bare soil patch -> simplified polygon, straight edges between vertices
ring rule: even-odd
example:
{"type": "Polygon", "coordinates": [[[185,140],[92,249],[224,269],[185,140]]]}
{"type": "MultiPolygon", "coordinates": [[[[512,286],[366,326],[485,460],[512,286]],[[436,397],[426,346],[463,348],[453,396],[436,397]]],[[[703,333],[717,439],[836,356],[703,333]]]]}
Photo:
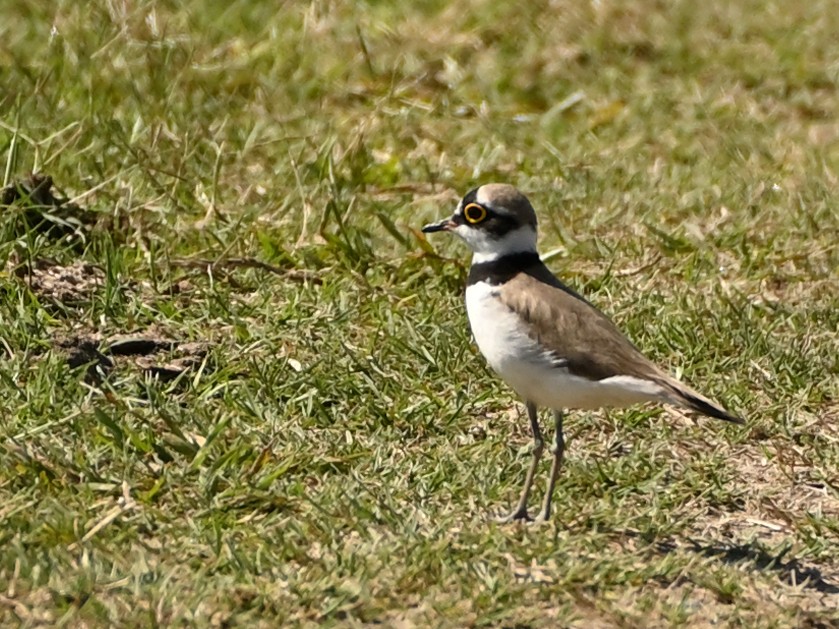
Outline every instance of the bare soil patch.
{"type": "Polygon", "coordinates": [[[39,173],[31,173],[26,177],[4,188],[0,194],[0,205],[5,212],[13,211],[17,213],[14,232],[19,236],[31,232],[45,235],[51,239],[79,245],[83,244],[87,233],[101,222],[99,214],[81,207],[56,191],[53,179],[50,175],[39,173]]]}
{"type": "Polygon", "coordinates": [[[68,365],[74,368],[88,365],[87,376],[97,381],[107,376],[116,368],[123,367],[140,371],[161,381],[173,381],[188,371],[199,368],[206,359],[210,346],[204,342],[172,340],[153,331],[135,334],[120,335],[104,338],[97,332],[68,335],[57,338],[53,346],[65,354],[68,365]]]}

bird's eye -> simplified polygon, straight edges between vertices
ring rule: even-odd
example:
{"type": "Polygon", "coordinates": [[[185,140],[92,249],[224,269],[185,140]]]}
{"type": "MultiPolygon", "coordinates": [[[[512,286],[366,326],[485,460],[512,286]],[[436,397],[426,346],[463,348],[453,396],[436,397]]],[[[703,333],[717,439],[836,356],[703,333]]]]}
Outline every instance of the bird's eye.
{"type": "Polygon", "coordinates": [[[484,220],[487,216],[487,212],[485,208],[476,203],[469,203],[463,210],[464,217],[471,224],[477,224],[484,220]]]}

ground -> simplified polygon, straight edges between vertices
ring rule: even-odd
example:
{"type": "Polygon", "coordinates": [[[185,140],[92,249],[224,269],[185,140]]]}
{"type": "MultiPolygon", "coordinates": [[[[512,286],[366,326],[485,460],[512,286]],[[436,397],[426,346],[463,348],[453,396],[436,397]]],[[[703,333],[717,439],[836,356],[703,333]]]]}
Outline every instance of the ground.
{"type": "Polygon", "coordinates": [[[30,626],[502,626],[506,627],[839,626],[839,179],[839,63],[835,43],[839,14],[831,2],[732,1],[462,2],[211,2],[10,0],[0,23],[0,156],[5,167],[0,213],[0,624],[30,626]],[[448,214],[468,188],[493,181],[514,183],[529,195],[540,217],[540,247],[551,269],[608,313],[651,358],[746,419],[742,428],[660,407],[568,413],[568,460],[557,487],[555,520],[545,525],[496,525],[491,517],[512,507],[524,477],[530,439],[519,402],[487,368],[470,340],[462,299],[469,254],[453,238],[424,238],[418,228],[448,214]]]}

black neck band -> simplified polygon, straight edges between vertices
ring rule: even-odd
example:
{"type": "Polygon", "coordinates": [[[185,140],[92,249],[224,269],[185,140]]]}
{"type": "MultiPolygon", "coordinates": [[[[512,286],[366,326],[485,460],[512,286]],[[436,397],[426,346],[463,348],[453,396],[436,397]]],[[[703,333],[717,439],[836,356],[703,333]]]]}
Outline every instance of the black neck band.
{"type": "Polygon", "coordinates": [[[486,282],[492,285],[501,285],[515,276],[536,264],[540,264],[540,258],[538,253],[534,251],[527,251],[510,254],[491,261],[473,264],[468,275],[467,286],[482,282],[486,282]]]}

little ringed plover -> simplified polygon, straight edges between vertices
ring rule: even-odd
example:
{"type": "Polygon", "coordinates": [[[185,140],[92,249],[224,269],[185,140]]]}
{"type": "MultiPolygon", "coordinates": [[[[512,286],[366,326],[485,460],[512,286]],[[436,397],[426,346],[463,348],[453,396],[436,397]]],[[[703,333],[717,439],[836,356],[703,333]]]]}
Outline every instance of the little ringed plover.
{"type": "Polygon", "coordinates": [[[564,456],[563,410],[629,406],[636,403],[654,401],[677,405],[723,421],[743,423],[741,419],[656,367],[620,331],[607,316],[555,277],[542,262],[537,251],[537,221],[535,211],[526,197],[512,185],[490,184],[473,189],[461,200],[451,217],[423,227],[423,232],[449,231],[463,239],[474,252],[465,297],[469,321],[476,343],[492,369],[524,400],[534,439],[532,459],[518,504],[502,521],[529,520],[527,501],[544,446],[537,418],[537,407],[552,408],[555,424],[552,466],[538,521],[550,518],[552,495],[564,456]]]}

